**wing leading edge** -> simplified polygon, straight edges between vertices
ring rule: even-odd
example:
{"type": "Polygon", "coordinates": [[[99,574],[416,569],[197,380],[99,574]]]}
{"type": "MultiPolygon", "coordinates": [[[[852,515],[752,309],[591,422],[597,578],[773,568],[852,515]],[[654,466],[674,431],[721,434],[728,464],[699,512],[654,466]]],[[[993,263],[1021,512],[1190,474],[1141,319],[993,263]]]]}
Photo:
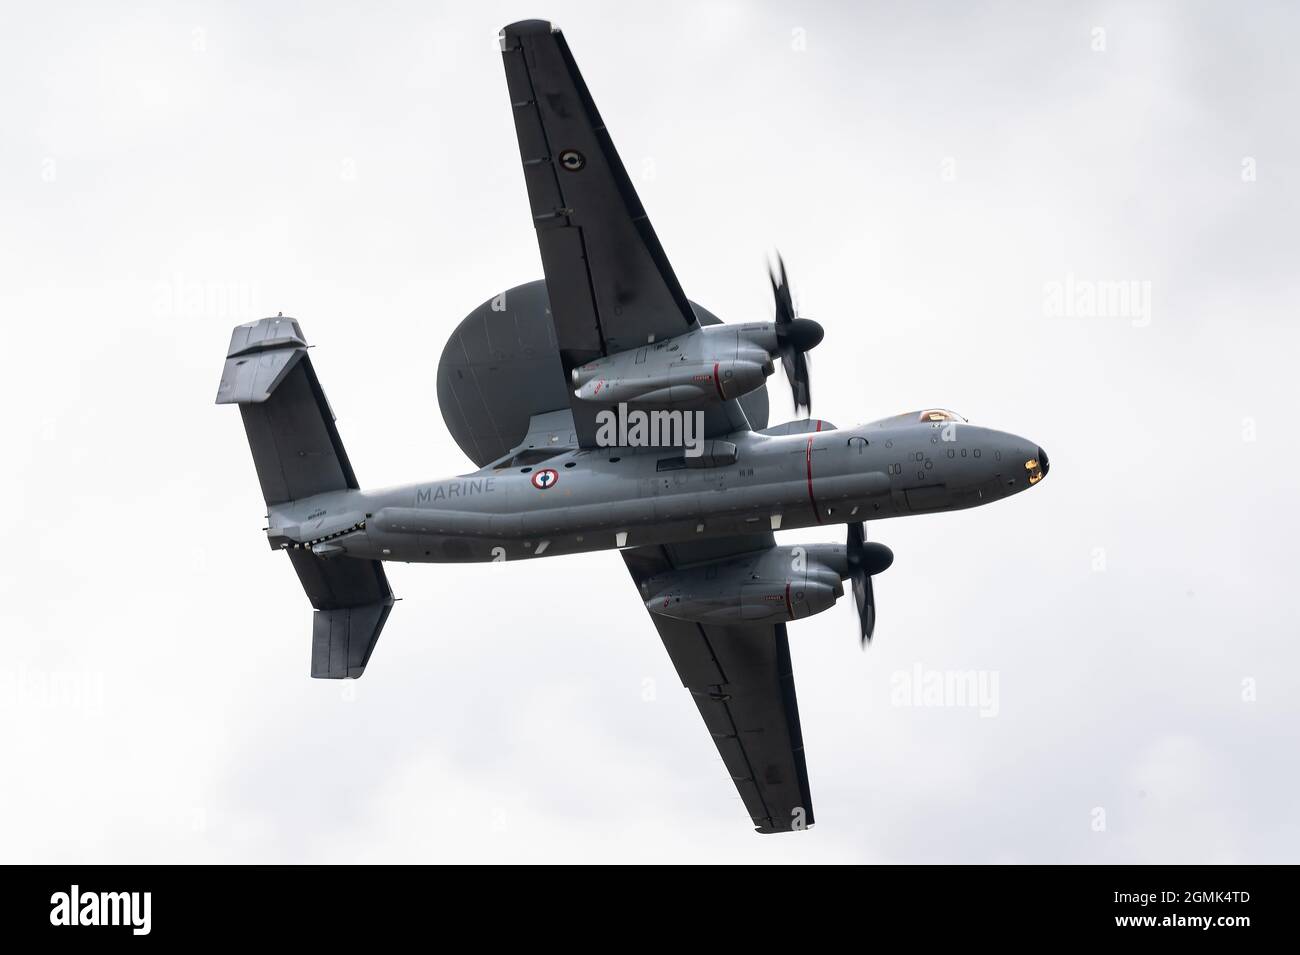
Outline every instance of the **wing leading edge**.
{"type": "MultiPolygon", "coordinates": [[[[788,640],[785,625],[752,624],[724,627],[706,625],[650,614],[684,685],[690,692],[758,833],[797,831],[813,825],[814,819],[788,640]]],[[[773,544],[770,534],[726,542],[708,542],[707,552],[688,547],[631,549],[621,552],[637,585],[647,577],[684,564],[715,560],[773,544]]]]}

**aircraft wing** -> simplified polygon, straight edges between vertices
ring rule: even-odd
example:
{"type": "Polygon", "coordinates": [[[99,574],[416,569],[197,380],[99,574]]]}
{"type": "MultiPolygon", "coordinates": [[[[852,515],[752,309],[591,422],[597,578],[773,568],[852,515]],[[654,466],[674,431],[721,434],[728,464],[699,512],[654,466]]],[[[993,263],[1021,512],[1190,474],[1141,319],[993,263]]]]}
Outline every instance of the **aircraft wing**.
{"type": "MultiPolygon", "coordinates": [[[[650,614],[684,685],[690,692],[758,832],[769,833],[799,830],[812,825],[814,820],[788,641],[784,624],[751,623],[725,627],[706,625],[650,614]]],[[[714,560],[774,545],[771,534],[696,544],[626,549],[621,553],[636,583],[672,567],[714,560]]]]}
{"type": "MultiPolygon", "coordinates": [[[[572,399],[568,378],[571,369],[604,355],[635,349],[716,321],[686,298],[608,133],[562,33],[544,20],[514,22],[500,31],[503,59],[529,200],[543,264],[550,311],[580,447],[595,446],[597,405],[572,399]]],[[[705,410],[705,437],[716,437],[755,426],[739,402],[731,400],[705,410]]],[[[760,417],[766,421],[765,395],[760,417]]]]}
{"type": "Polygon", "coordinates": [[[641,347],[651,342],[687,332],[698,324],[696,317],[670,265],[563,36],[546,21],[531,20],[510,24],[500,33],[504,65],[534,224],[536,229],[564,371],[601,356],[641,347]]]}

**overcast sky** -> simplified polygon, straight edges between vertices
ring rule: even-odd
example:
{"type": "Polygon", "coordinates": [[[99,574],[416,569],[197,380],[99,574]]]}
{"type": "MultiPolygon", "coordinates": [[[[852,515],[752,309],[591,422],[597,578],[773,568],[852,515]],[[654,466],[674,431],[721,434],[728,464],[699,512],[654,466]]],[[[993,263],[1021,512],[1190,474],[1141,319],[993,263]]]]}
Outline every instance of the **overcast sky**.
{"type": "MultiPolygon", "coordinates": [[[[1300,652],[1295,550],[1297,287],[1300,151],[1295,114],[1297,10],[1283,3],[694,4],[322,3],[21,4],[7,0],[0,42],[0,390],[7,531],[0,555],[0,862],[567,860],[965,862],[1296,861],[1300,652]],[[828,330],[813,359],[815,414],[845,425],[935,404],[1042,443],[1053,466],[1041,487],[984,508],[872,524],[897,561],[875,584],[881,619],[870,652],[859,652],[850,605],[789,627],[817,825],[806,833],[758,837],[616,554],[491,565],[388,567],[398,603],[361,681],[309,680],[310,608],[287,561],[265,546],[262,499],[237,411],[213,404],[231,326],[279,311],[300,318],[362,486],[410,482],[473,469],[444,429],[434,391],[437,357],[462,315],[502,289],[541,276],[495,34],[503,24],[532,16],[562,27],[687,294],[729,322],[771,318],[764,256],[782,250],[803,309],[828,330]],[[994,693],[984,706],[905,706],[900,688],[973,670],[994,693]],[[1106,282],[1137,293],[1116,313],[1086,302],[1106,282]]],[[[841,539],[843,526],[780,535],[783,542],[841,539]]],[[[793,416],[787,393],[773,389],[773,423],[793,416]]]]}

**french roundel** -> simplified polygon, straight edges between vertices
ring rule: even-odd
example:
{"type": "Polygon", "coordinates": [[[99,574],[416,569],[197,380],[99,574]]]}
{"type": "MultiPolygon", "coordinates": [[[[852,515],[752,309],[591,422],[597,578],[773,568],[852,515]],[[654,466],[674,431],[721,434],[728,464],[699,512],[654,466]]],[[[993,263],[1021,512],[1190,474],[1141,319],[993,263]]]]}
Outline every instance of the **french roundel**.
{"type": "Polygon", "coordinates": [[[554,486],[558,481],[558,472],[553,469],[546,468],[536,471],[531,478],[531,482],[534,487],[541,490],[545,490],[554,486]]]}

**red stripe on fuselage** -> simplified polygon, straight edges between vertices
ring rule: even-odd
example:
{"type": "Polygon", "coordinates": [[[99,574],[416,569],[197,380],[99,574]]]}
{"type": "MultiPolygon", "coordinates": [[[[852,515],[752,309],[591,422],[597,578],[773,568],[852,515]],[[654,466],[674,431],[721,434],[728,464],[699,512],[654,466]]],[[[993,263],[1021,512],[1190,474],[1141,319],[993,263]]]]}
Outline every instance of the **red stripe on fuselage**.
{"type": "MultiPolygon", "coordinates": [[[[822,521],[817,503],[814,496],[812,466],[813,442],[813,437],[810,436],[807,443],[806,454],[806,475],[808,494],[816,520],[820,525],[822,521]]],[[[818,430],[820,430],[820,421],[818,424],[818,430]]]]}
{"type": "Polygon", "coordinates": [[[786,583],[784,596],[788,614],[789,614],[791,620],[795,619],[790,598],[790,592],[791,586],[789,582],[786,583]]]}
{"type": "Polygon", "coordinates": [[[715,387],[718,395],[721,400],[726,401],[725,396],[723,392],[721,380],[719,376],[719,363],[715,362],[713,369],[713,376],[715,383],[715,387]]]}

